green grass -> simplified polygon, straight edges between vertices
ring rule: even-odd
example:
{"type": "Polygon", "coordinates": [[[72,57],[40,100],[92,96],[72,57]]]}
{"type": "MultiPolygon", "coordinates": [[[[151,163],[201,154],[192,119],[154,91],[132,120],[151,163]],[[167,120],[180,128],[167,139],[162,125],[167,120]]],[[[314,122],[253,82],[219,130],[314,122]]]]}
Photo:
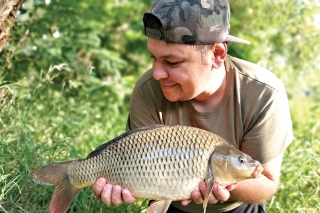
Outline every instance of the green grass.
{"type": "Polygon", "coordinates": [[[320,197],[320,156],[320,138],[300,138],[298,137],[288,148],[284,157],[282,168],[281,184],[278,193],[269,201],[268,206],[269,212],[277,212],[281,213],[292,212],[297,212],[301,213],[306,212],[320,212],[320,205],[319,201],[320,197]]]}
{"type": "MultiPolygon", "coordinates": [[[[86,82],[78,81],[67,87],[54,80],[60,75],[55,75],[59,67],[55,67],[34,80],[25,78],[18,82],[11,83],[0,81],[0,212],[11,213],[20,213],[48,212],[48,207],[54,187],[36,185],[30,178],[31,170],[40,166],[55,162],[85,157],[88,153],[100,144],[111,139],[124,132],[126,120],[128,103],[127,94],[131,91],[125,88],[120,91],[118,87],[103,81],[97,81],[88,74],[86,82]]],[[[268,212],[274,213],[279,212],[298,212],[311,213],[320,212],[320,174],[319,170],[320,158],[319,108],[316,98],[306,98],[305,100],[297,99],[291,99],[291,107],[295,130],[296,139],[286,151],[283,162],[281,184],[278,192],[268,203],[268,212]]],[[[145,212],[147,201],[141,200],[134,204],[117,207],[113,206],[107,207],[99,201],[96,202],[90,187],[79,193],[69,209],[68,213],[85,212],[111,212],[145,212]]],[[[121,80],[113,79],[119,83],[114,85],[121,85],[121,80]]]]}
{"type": "MultiPolygon", "coordinates": [[[[115,94],[117,89],[109,87],[105,82],[93,82],[89,85],[83,85],[80,90],[73,87],[67,88],[61,91],[55,87],[53,71],[49,72],[34,82],[25,79],[13,84],[1,81],[0,88],[0,154],[0,212],[48,212],[48,207],[53,191],[53,187],[40,186],[32,182],[30,176],[32,169],[51,163],[86,157],[87,154],[100,144],[113,138],[125,131],[127,105],[123,105],[125,94],[122,98],[115,94]],[[81,90],[82,94],[70,95],[81,90]]],[[[132,205],[124,205],[118,208],[113,206],[107,207],[99,201],[95,201],[91,188],[80,191],[68,212],[140,212],[145,208],[144,200],[132,205]]]]}

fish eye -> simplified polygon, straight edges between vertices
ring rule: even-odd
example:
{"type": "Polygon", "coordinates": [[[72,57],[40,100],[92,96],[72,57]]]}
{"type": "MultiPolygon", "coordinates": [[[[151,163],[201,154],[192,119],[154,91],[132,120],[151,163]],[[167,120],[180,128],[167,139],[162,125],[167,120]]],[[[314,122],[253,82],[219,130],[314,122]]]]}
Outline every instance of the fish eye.
{"type": "Polygon", "coordinates": [[[239,155],[238,160],[240,164],[244,164],[245,163],[245,159],[241,156],[240,157],[239,155]]]}

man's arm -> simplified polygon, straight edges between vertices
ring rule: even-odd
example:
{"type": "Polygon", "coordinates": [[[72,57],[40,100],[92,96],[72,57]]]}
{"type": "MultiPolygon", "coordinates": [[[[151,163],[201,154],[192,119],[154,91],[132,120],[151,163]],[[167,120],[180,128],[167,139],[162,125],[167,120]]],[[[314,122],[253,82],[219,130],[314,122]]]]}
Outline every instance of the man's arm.
{"type": "MultiPolygon", "coordinates": [[[[248,179],[240,182],[234,185],[229,186],[225,188],[222,187],[217,184],[213,189],[208,201],[209,204],[213,204],[217,202],[217,200],[222,202],[226,201],[230,198],[234,200],[243,202],[248,203],[260,203],[265,201],[272,197],[276,193],[279,183],[280,178],[281,170],[280,171],[282,161],[283,153],[281,153],[278,157],[274,159],[269,162],[262,164],[264,170],[261,177],[254,179],[248,179]]],[[[192,191],[192,198],[195,203],[199,204],[203,203],[204,197],[207,189],[205,183],[201,182],[199,185],[199,190],[192,191]]],[[[187,205],[189,202],[189,200],[183,200],[181,205],[187,205]]]]}
{"type": "Polygon", "coordinates": [[[249,203],[260,203],[265,201],[272,197],[276,192],[278,188],[280,180],[281,168],[283,153],[281,153],[278,157],[274,159],[269,162],[262,164],[264,170],[261,177],[256,179],[249,179],[235,184],[234,190],[229,194],[231,194],[230,198],[235,200],[244,202],[249,203]]]}

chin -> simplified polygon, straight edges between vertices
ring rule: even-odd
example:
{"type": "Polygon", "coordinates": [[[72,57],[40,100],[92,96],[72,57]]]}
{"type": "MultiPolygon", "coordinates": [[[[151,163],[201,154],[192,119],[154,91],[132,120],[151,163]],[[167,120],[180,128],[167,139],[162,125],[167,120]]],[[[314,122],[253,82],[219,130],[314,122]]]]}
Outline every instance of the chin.
{"type": "Polygon", "coordinates": [[[174,95],[169,95],[164,93],[165,98],[169,101],[172,102],[180,101],[181,99],[178,97],[174,95]]]}
{"type": "Polygon", "coordinates": [[[187,98],[175,96],[172,95],[172,96],[164,94],[166,99],[171,102],[184,101],[192,100],[189,98],[187,98]]]}
{"type": "Polygon", "coordinates": [[[172,98],[168,97],[170,98],[166,97],[167,100],[171,102],[182,101],[180,99],[176,98],[172,98]]]}

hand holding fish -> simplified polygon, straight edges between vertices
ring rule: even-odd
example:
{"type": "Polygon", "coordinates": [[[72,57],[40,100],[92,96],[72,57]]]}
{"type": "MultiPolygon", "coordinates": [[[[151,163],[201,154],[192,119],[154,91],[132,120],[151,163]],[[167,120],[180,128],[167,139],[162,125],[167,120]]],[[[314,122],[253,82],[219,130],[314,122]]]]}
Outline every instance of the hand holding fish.
{"type": "MultiPolygon", "coordinates": [[[[234,187],[234,185],[229,185],[225,187],[220,186],[218,183],[215,183],[214,187],[213,187],[212,191],[209,196],[208,200],[208,204],[214,204],[218,202],[219,201],[224,202],[228,200],[230,196],[230,191],[232,191],[234,187]]],[[[206,196],[207,186],[206,184],[203,180],[199,185],[199,190],[194,190],[191,195],[193,201],[197,204],[201,204],[204,202],[205,194],[206,196]]],[[[184,206],[188,205],[191,200],[182,200],[181,202],[184,206]]]]}
{"type": "MultiPolygon", "coordinates": [[[[120,205],[124,203],[132,203],[136,201],[136,199],[131,193],[128,189],[124,189],[117,185],[113,186],[112,184],[108,183],[105,178],[99,178],[93,186],[93,191],[95,195],[101,199],[101,201],[108,205],[112,204],[116,205],[120,205]]],[[[221,200],[223,202],[229,199],[230,195],[230,191],[234,189],[234,185],[230,185],[225,187],[220,186],[216,182],[209,196],[208,200],[208,204],[214,204],[221,200]]],[[[202,204],[204,200],[206,194],[207,188],[206,184],[203,180],[199,185],[199,190],[194,190],[191,195],[193,201],[197,204],[202,204]]],[[[181,203],[185,206],[189,204],[191,200],[182,200],[181,203]]]]}
{"type": "Polygon", "coordinates": [[[131,193],[128,189],[124,189],[119,185],[117,185],[113,186],[112,184],[108,183],[106,179],[104,178],[99,178],[95,183],[93,186],[93,191],[96,196],[96,197],[100,197],[101,201],[108,205],[112,204],[116,205],[120,205],[124,203],[132,203],[136,201],[136,199],[131,193]]]}

